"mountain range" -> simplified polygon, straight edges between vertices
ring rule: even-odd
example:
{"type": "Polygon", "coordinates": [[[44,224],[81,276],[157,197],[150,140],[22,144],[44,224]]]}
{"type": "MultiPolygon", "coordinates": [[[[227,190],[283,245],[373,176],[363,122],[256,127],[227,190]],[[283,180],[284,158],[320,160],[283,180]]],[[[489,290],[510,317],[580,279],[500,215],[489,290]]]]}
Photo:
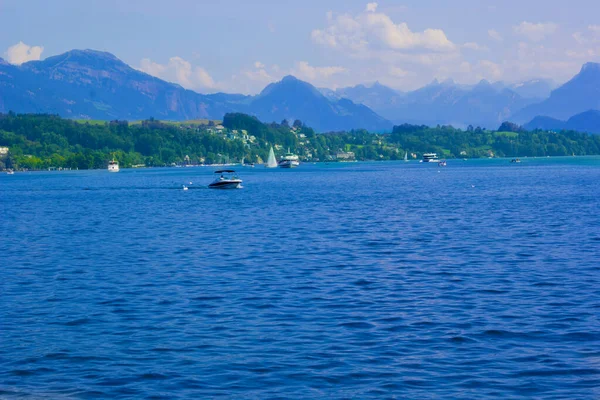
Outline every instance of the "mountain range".
{"type": "Polygon", "coordinates": [[[357,103],[365,104],[379,114],[395,123],[406,123],[430,125],[447,124],[458,126],[477,125],[488,128],[496,128],[516,112],[529,105],[548,97],[553,86],[553,82],[546,80],[534,80],[512,85],[506,85],[501,82],[490,83],[484,79],[475,85],[460,85],[451,80],[441,81],[435,80],[426,86],[411,92],[402,92],[396,91],[377,82],[370,86],[360,85],[335,90],[321,89],[322,93],[330,98],[347,98],[357,103]]]}
{"type": "Polygon", "coordinates": [[[593,113],[584,114],[583,119],[588,122],[574,125],[570,118],[590,110],[600,110],[600,64],[587,63],[571,81],[555,89],[552,81],[536,80],[510,85],[499,82],[491,83],[484,80],[474,85],[461,85],[450,80],[433,82],[419,89],[408,92],[400,92],[379,83],[336,89],[319,89],[292,76],[286,76],[281,81],[272,83],[256,96],[223,93],[201,94],[162,80],[130,67],[110,53],[88,50],[74,50],[40,61],[31,61],[18,66],[10,64],[0,58],[0,112],[13,111],[23,113],[55,113],[67,118],[111,120],[117,119],[136,120],[152,117],[165,120],[220,119],[228,112],[241,112],[255,116],[265,122],[298,119],[320,132],[345,130],[360,128],[376,131],[389,131],[394,124],[453,125],[457,127],[476,126],[495,129],[506,119],[531,127],[545,126],[590,129],[589,121],[595,118],[593,113]]]}
{"type": "Polygon", "coordinates": [[[571,130],[596,134],[600,134],[600,111],[596,110],[590,110],[576,115],[575,115],[565,121],[550,117],[540,116],[536,117],[531,121],[523,126],[527,130],[533,130],[537,129],[551,131],[571,130]]]}
{"type": "Polygon", "coordinates": [[[600,64],[594,63],[587,63],[582,67],[580,72],[576,76],[566,83],[558,88],[552,91],[549,97],[543,101],[529,106],[515,114],[513,118],[515,122],[521,123],[525,123],[538,116],[545,116],[561,120],[565,120],[577,114],[590,110],[600,110],[600,64]]]}
{"type": "Polygon", "coordinates": [[[111,120],[117,119],[136,120],[152,117],[167,120],[185,120],[202,118],[221,119],[226,112],[242,112],[253,115],[264,121],[275,121],[299,119],[320,131],[343,130],[362,128],[370,130],[382,130],[391,129],[392,123],[379,116],[367,107],[345,99],[330,101],[311,85],[289,76],[277,83],[269,85],[258,96],[249,96],[221,93],[206,95],[187,90],[178,85],[164,81],[132,68],[111,54],[92,50],[74,50],[42,61],[30,61],[19,66],[11,65],[0,58],[0,112],[13,111],[23,113],[55,113],[67,118],[111,120]]]}

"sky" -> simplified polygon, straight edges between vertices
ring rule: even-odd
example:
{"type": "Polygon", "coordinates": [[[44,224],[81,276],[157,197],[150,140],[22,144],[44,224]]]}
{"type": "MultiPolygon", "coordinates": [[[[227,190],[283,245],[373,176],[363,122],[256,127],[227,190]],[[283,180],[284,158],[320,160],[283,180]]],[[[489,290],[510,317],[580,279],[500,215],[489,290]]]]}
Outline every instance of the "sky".
{"type": "Polygon", "coordinates": [[[436,80],[452,79],[459,83],[472,84],[483,79],[515,83],[538,78],[551,79],[559,83],[567,81],[587,62],[600,62],[600,0],[452,0],[383,0],[374,2],[350,0],[272,0],[226,0],[214,1],[192,0],[0,0],[0,57],[14,64],[46,58],[73,49],[91,49],[108,51],[135,68],[202,93],[223,92],[256,94],[268,84],[290,74],[320,87],[337,88],[359,84],[371,84],[376,81],[399,90],[413,90],[436,80]]]}

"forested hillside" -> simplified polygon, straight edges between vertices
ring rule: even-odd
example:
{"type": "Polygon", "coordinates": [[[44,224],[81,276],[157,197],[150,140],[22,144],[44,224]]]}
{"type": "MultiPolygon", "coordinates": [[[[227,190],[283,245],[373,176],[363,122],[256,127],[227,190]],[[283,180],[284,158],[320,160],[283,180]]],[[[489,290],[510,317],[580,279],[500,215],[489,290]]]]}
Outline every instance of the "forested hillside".
{"type": "Polygon", "coordinates": [[[395,126],[391,134],[374,134],[364,130],[323,134],[318,134],[298,120],[266,124],[251,116],[237,113],[225,115],[222,124],[166,123],[151,119],[134,123],[123,121],[99,122],[79,122],[45,114],[10,114],[0,114],[0,147],[9,147],[9,153],[0,159],[0,169],[9,168],[22,169],[69,168],[86,169],[105,168],[110,159],[116,158],[123,168],[136,165],[155,166],[166,166],[184,163],[199,164],[239,162],[244,158],[248,163],[266,160],[270,146],[275,148],[278,156],[289,150],[299,155],[302,161],[332,161],[338,158],[362,160],[401,160],[406,152],[417,158],[426,152],[435,152],[445,158],[466,158],[514,156],[536,156],[587,155],[600,154],[600,135],[591,135],[569,131],[560,132],[526,131],[514,124],[504,123],[497,132],[470,127],[465,131],[448,126],[431,127],[410,125],[395,126]]]}

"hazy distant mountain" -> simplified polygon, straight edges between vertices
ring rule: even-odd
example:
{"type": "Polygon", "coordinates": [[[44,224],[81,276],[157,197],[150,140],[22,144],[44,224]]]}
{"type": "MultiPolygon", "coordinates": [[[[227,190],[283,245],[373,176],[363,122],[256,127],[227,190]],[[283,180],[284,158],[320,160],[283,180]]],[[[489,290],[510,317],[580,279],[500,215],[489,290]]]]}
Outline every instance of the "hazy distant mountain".
{"type": "Polygon", "coordinates": [[[389,119],[394,118],[395,110],[400,103],[404,94],[400,92],[381,84],[377,82],[369,86],[363,84],[352,87],[341,88],[334,91],[334,95],[338,98],[347,98],[358,104],[364,104],[385,118],[389,119]]]}
{"type": "Polygon", "coordinates": [[[364,104],[383,117],[398,123],[422,124],[426,125],[449,124],[459,127],[470,125],[494,128],[507,119],[515,112],[530,104],[534,101],[523,97],[500,82],[492,83],[482,81],[475,85],[460,85],[449,79],[441,82],[437,80],[419,89],[409,92],[399,92],[378,83],[371,86],[359,85],[334,91],[328,90],[321,91],[330,98],[346,97],[357,103],[364,104]]]}
{"type": "Polygon", "coordinates": [[[380,115],[397,123],[407,123],[431,125],[450,124],[457,126],[477,125],[495,129],[499,124],[524,107],[536,101],[540,101],[548,97],[553,86],[552,81],[546,80],[533,80],[508,86],[502,82],[491,83],[484,80],[475,85],[462,85],[449,79],[441,82],[435,79],[431,84],[410,92],[398,92],[377,82],[371,86],[360,85],[336,90],[320,89],[329,98],[347,97],[357,103],[365,104],[380,115]]]}
{"type": "Polygon", "coordinates": [[[549,98],[541,102],[530,106],[517,113],[512,119],[516,122],[523,123],[531,120],[537,116],[546,116],[561,120],[565,120],[574,115],[590,110],[596,110],[600,109],[600,64],[594,63],[587,63],[582,68],[580,72],[572,79],[552,92],[549,98]]]}
{"type": "Polygon", "coordinates": [[[533,130],[537,129],[558,131],[565,130],[571,130],[596,134],[600,134],[600,111],[596,110],[588,110],[588,111],[575,115],[566,121],[560,120],[549,117],[539,116],[535,118],[523,127],[528,130],[533,130]]]}
{"type": "MultiPolygon", "coordinates": [[[[495,128],[517,110],[531,103],[531,100],[525,99],[509,89],[505,88],[501,85],[492,84],[484,80],[476,85],[469,87],[457,84],[451,80],[440,82],[436,80],[430,84],[420,89],[404,94],[394,112],[394,121],[428,125],[449,124],[459,127],[469,125],[495,128]]],[[[376,112],[380,111],[375,108],[376,112]]]]}
{"type": "Polygon", "coordinates": [[[260,120],[269,122],[274,121],[279,122],[284,119],[293,120],[297,118],[318,131],[347,130],[357,128],[362,128],[370,130],[388,130],[392,128],[392,123],[383,118],[364,105],[356,104],[347,99],[328,99],[317,89],[308,83],[299,80],[292,76],[287,76],[280,81],[269,85],[257,96],[253,98],[249,105],[249,113],[257,116],[260,120]]]}
{"type": "Polygon", "coordinates": [[[202,95],[143,73],[130,67],[111,54],[90,50],[75,50],[41,61],[34,61],[15,66],[6,63],[0,64],[0,111],[35,112],[56,113],[69,118],[116,119],[126,119],[133,120],[151,117],[177,120],[197,118],[222,118],[223,114],[234,109],[229,98],[219,98],[223,95],[202,95]]]}
{"type": "Polygon", "coordinates": [[[508,87],[509,88],[524,98],[543,100],[549,97],[552,90],[556,88],[556,85],[554,81],[547,79],[534,79],[536,80],[531,80],[520,83],[513,84],[508,87]]]}

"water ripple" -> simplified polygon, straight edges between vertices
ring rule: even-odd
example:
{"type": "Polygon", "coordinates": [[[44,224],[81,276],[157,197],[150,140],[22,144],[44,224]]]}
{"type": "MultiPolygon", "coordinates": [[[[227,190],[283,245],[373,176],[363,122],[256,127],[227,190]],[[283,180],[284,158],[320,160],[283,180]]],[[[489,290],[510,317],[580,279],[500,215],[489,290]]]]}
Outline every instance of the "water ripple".
{"type": "Polygon", "coordinates": [[[5,398],[416,398],[423,399],[456,398],[483,399],[502,398],[594,399],[600,397],[600,266],[599,162],[578,164],[572,160],[528,162],[518,168],[495,160],[453,164],[442,170],[412,163],[305,165],[295,171],[244,169],[245,189],[231,192],[169,190],[184,182],[208,182],[212,171],[199,169],[134,170],[110,175],[102,171],[24,174],[0,177],[0,199],[6,236],[0,243],[4,266],[0,271],[0,344],[0,397],[5,398]]]}

